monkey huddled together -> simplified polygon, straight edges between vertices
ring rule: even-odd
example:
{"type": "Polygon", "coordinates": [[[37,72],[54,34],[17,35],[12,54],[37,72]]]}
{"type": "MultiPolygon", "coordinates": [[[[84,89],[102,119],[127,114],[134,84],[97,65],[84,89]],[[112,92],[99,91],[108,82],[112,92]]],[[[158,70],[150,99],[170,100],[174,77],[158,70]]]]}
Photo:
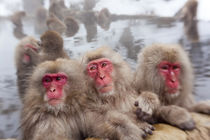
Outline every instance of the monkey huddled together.
{"type": "Polygon", "coordinates": [[[101,47],[86,53],[77,60],[70,59],[64,50],[62,37],[57,33],[53,31],[47,31],[41,37],[40,42],[31,37],[25,37],[18,45],[15,53],[17,73],[17,83],[20,97],[23,103],[23,107],[21,115],[22,140],[81,140],[90,137],[94,137],[111,140],[138,140],[143,139],[148,135],[152,135],[154,128],[152,124],[158,122],[164,122],[178,127],[184,130],[193,130],[196,126],[189,111],[210,114],[210,105],[206,102],[195,103],[192,93],[193,85],[193,72],[191,64],[187,54],[179,45],[170,45],[158,44],[146,47],[140,51],[138,59],[138,67],[134,73],[129,66],[118,53],[108,47],[101,47]]]}

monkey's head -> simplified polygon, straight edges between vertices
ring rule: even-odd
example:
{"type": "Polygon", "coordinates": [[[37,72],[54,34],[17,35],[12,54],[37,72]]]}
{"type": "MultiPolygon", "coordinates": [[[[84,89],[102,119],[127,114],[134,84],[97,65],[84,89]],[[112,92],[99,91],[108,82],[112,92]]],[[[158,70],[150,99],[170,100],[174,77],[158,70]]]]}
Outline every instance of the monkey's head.
{"type": "MultiPolygon", "coordinates": [[[[22,63],[27,65],[31,63],[31,57],[27,52],[29,49],[35,52],[36,53],[38,53],[40,50],[40,41],[37,40],[31,36],[26,36],[28,37],[24,37],[20,42],[18,45],[17,49],[16,47],[16,52],[15,56],[16,54],[15,58],[17,63],[22,63]],[[19,61],[20,60],[22,61],[19,61]]],[[[16,66],[18,66],[21,64],[16,64],[16,66]]]]}
{"type": "Polygon", "coordinates": [[[80,65],[75,61],[71,60],[59,59],[55,60],[57,61],[48,61],[44,62],[37,66],[37,67],[33,73],[31,79],[29,88],[27,93],[29,93],[30,94],[26,95],[25,101],[32,102],[31,104],[34,104],[34,106],[39,106],[44,109],[47,110],[62,110],[69,106],[66,105],[72,104],[71,103],[75,96],[79,96],[79,94],[84,92],[86,87],[85,85],[84,74],[80,67],[80,65]]]}
{"type": "Polygon", "coordinates": [[[59,51],[63,49],[63,40],[61,36],[60,37],[59,33],[56,32],[51,30],[49,30],[45,32],[41,37],[41,44],[43,51],[47,53],[48,52],[55,52],[59,51]]]}
{"type": "Polygon", "coordinates": [[[139,65],[137,69],[136,77],[136,87],[140,87],[140,90],[149,90],[154,92],[158,94],[163,98],[167,98],[168,100],[180,96],[186,96],[180,94],[185,94],[186,90],[191,91],[193,78],[192,69],[189,58],[185,51],[180,47],[182,46],[174,45],[170,45],[156,44],[158,45],[154,45],[147,47],[145,47],[139,55],[139,61],[138,63],[139,65]]]}
{"type": "Polygon", "coordinates": [[[105,96],[112,95],[118,92],[115,91],[124,91],[129,85],[131,81],[132,73],[129,67],[128,66],[119,54],[115,52],[110,48],[106,47],[102,47],[87,53],[84,58],[85,68],[85,72],[92,84],[95,89],[96,89],[99,96],[105,96]]]}

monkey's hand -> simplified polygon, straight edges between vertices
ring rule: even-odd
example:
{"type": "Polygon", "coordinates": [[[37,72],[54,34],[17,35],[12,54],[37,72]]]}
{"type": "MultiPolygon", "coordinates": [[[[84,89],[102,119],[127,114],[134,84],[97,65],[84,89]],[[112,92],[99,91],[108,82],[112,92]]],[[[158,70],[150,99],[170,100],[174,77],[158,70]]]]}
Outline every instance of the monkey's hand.
{"type": "Polygon", "coordinates": [[[195,123],[193,119],[192,118],[191,114],[185,109],[178,106],[172,105],[168,106],[162,106],[158,109],[156,114],[159,119],[172,125],[176,126],[181,129],[184,130],[193,130],[195,127],[195,123]]]}
{"type": "Polygon", "coordinates": [[[151,123],[154,123],[155,120],[152,117],[156,110],[160,105],[160,102],[157,95],[151,92],[145,91],[141,93],[136,100],[134,104],[136,108],[135,112],[137,116],[138,119],[144,121],[151,123]]]}
{"type": "Polygon", "coordinates": [[[26,47],[25,50],[25,55],[29,56],[31,58],[30,62],[34,64],[38,64],[39,60],[39,54],[37,53],[38,52],[30,48],[26,47]]]}
{"type": "Polygon", "coordinates": [[[151,125],[146,122],[138,121],[137,123],[138,127],[144,131],[144,135],[143,133],[142,137],[145,138],[148,136],[146,135],[152,135],[154,130],[156,129],[151,125]]]}
{"type": "Polygon", "coordinates": [[[135,111],[136,116],[138,120],[147,122],[151,124],[154,124],[156,122],[154,118],[152,117],[154,116],[146,112],[142,111],[143,110],[139,107],[137,106],[139,105],[138,102],[135,102],[135,106],[137,107],[135,111]]]}
{"type": "Polygon", "coordinates": [[[196,104],[189,109],[191,111],[200,113],[209,114],[210,116],[210,101],[203,101],[201,102],[200,102],[196,104]]]}

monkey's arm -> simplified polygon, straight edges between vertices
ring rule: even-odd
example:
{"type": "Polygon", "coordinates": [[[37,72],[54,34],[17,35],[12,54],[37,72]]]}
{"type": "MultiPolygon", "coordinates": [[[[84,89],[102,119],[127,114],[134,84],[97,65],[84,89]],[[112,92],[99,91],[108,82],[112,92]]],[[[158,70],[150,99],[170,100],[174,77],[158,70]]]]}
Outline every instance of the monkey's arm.
{"type": "Polygon", "coordinates": [[[210,101],[201,101],[203,102],[199,102],[194,105],[190,107],[189,106],[189,111],[201,113],[208,114],[210,114],[210,101]]]}
{"type": "Polygon", "coordinates": [[[179,128],[185,130],[193,130],[195,128],[195,124],[193,119],[192,118],[191,114],[185,109],[178,106],[172,105],[168,105],[170,106],[162,106],[158,108],[156,113],[155,116],[158,120],[165,122],[178,127],[179,128]]]}
{"type": "Polygon", "coordinates": [[[142,138],[145,134],[145,132],[139,128],[136,124],[132,122],[130,118],[125,114],[115,110],[110,110],[104,113],[92,112],[89,111],[86,115],[88,124],[86,124],[88,133],[89,133],[88,136],[93,136],[99,138],[114,140],[142,140],[142,138]]]}

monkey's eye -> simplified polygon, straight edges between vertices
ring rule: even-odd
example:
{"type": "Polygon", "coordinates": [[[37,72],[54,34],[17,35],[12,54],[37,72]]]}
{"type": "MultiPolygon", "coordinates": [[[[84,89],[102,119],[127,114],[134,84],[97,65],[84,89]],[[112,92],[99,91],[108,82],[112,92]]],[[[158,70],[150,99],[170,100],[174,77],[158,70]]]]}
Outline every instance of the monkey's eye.
{"type": "Polygon", "coordinates": [[[101,67],[103,67],[107,66],[107,63],[105,62],[104,61],[101,65],[101,67]]]}
{"type": "Polygon", "coordinates": [[[97,68],[97,66],[96,65],[92,65],[89,67],[89,70],[93,71],[91,70],[96,70],[97,68]]]}
{"type": "Polygon", "coordinates": [[[52,78],[48,76],[47,76],[43,78],[43,82],[46,83],[48,83],[52,81],[52,78]]]}
{"type": "Polygon", "coordinates": [[[57,76],[56,79],[56,81],[60,81],[62,78],[63,77],[57,76]]]}
{"type": "Polygon", "coordinates": [[[180,68],[178,65],[174,65],[173,68],[173,70],[176,70],[180,68]]]}
{"type": "Polygon", "coordinates": [[[167,70],[168,70],[169,66],[168,65],[164,65],[160,67],[162,68],[160,69],[167,70]]]}

